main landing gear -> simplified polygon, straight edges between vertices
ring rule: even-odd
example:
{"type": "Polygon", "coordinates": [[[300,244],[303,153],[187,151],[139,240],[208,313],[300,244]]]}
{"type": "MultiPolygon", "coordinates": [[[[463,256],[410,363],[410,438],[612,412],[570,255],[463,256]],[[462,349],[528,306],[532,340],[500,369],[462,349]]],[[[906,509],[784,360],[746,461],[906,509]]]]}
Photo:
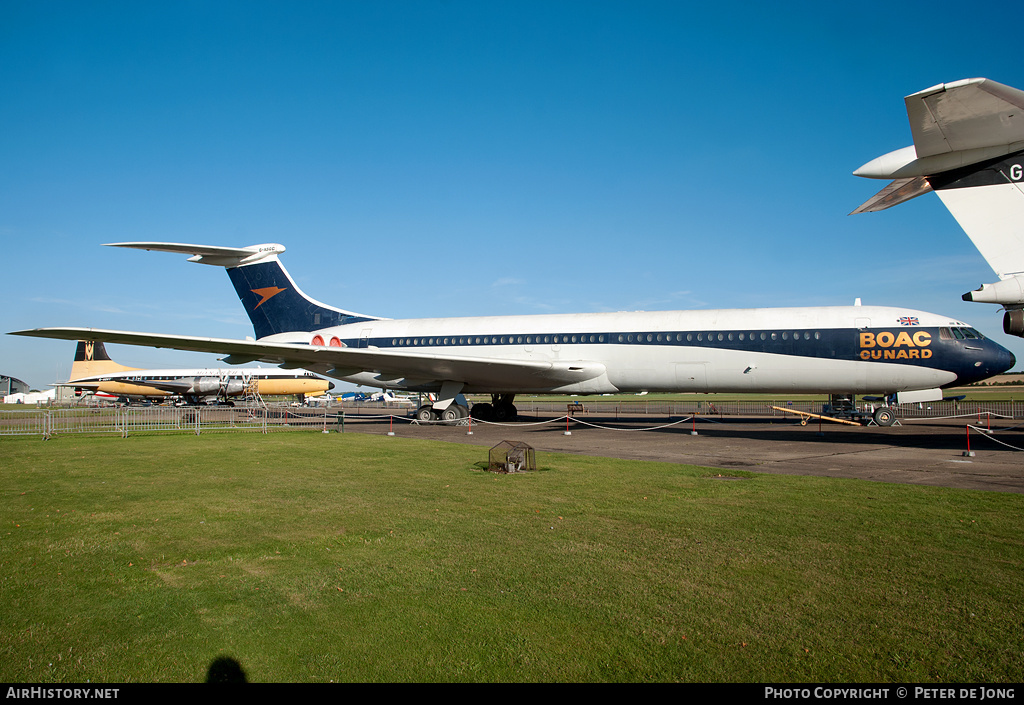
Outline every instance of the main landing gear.
{"type": "Polygon", "coordinates": [[[485,421],[514,421],[519,414],[515,407],[512,403],[515,399],[515,395],[490,395],[490,404],[485,403],[473,405],[473,417],[485,421]]]}
{"type": "Polygon", "coordinates": [[[437,421],[449,423],[456,423],[470,416],[470,411],[466,403],[459,403],[460,401],[465,402],[465,398],[460,394],[464,384],[459,382],[445,380],[435,398],[431,395],[431,402],[420,406],[415,413],[415,418],[419,421],[426,422],[437,421]]]}
{"type": "Polygon", "coordinates": [[[455,422],[468,417],[484,421],[499,422],[514,421],[518,415],[517,409],[513,403],[515,395],[508,393],[502,394],[491,394],[491,403],[484,403],[474,404],[471,410],[465,406],[453,402],[444,410],[435,409],[432,404],[425,404],[417,409],[415,416],[416,420],[425,422],[432,421],[455,422]]]}
{"type": "Polygon", "coordinates": [[[892,426],[896,421],[895,411],[886,403],[870,411],[862,411],[857,408],[854,395],[842,395],[832,394],[828,404],[823,407],[822,415],[856,421],[865,425],[872,423],[882,427],[892,426]]]}
{"type": "Polygon", "coordinates": [[[438,411],[433,408],[429,403],[422,406],[416,411],[415,418],[419,421],[432,421],[455,422],[470,416],[470,411],[468,407],[455,403],[451,403],[446,409],[438,411]]]}
{"type": "Polygon", "coordinates": [[[507,394],[491,394],[492,399],[491,403],[487,403],[475,404],[472,408],[472,417],[484,421],[500,422],[513,421],[517,418],[518,414],[517,410],[513,403],[515,395],[506,393],[507,394]]]}

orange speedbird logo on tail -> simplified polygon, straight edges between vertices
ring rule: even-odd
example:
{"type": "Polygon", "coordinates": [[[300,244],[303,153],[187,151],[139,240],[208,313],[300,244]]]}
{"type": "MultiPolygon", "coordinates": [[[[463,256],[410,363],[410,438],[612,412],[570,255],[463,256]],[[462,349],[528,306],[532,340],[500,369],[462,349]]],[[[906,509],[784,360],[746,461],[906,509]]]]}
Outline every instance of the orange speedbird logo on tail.
{"type": "Polygon", "coordinates": [[[274,296],[286,290],[275,286],[274,286],[251,290],[254,293],[261,297],[261,299],[254,308],[254,310],[259,308],[261,305],[274,296]]]}

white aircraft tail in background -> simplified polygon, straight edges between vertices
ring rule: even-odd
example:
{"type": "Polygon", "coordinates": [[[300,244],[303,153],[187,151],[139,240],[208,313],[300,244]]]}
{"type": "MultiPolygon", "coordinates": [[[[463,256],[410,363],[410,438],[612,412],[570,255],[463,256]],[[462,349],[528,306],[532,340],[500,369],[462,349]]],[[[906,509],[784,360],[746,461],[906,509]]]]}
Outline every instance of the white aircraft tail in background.
{"type": "Polygon", "coordinates": [[[934,190],[1000,279],[963,295],[963,300],[999,304],[1005,308],[1003,326],[1006,333],[1024,338],[1024,91],[979,77],[935,86],[904,98],[915,144],[876,158],[853,172],[856,176],[894,180],[852,213],[863,213],[883,210],[934,190]]]}

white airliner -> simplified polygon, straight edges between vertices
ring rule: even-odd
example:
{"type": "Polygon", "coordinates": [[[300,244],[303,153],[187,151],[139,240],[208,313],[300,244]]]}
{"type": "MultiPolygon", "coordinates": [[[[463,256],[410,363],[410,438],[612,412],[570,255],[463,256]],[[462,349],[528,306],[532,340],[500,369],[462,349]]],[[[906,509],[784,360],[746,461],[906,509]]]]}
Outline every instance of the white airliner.
{"type": "Polygon", "coordinates": [[[230,369],[140,369],[120,365],[110,358],[102,342],[79,340],[69,381],[58,385],[74,388],[77,394],[87,392],[124,401],[138,401],[174,397],[182,398],[191,405],[216,401],[229,402],[229,398],[252,394],[263,396],[282,395],[319,396],[333,388],[333,384],[307,371],[256,368],[230,369]]]}
{"type": "MultiPolygon", "coordinates": [[[[257,340],[218,339],[81,328],[43,328],[14,332],[19,335],[64,339],[89,339],[128,344],[227,354],[230,365],[258,360],[288,367],[301,367],[339,380],[382,388],[433,393],[435,401],[416,410],[420,419],[456,420],[470,411],[455,399],[461,393],[490,393],[492,403],[473,405],[473,416],[500,419],[515,417],[514,396],[523,393],[599,394],[622,392],[753,392],[831,394],[834,409],[851,408],[854,394],[877,393],[894,402],[940,400],[942,388],[979,381],[1009,369],[1016,363],[1011,353],[958,319],[904,308],[869,306],[538,315],[392,320],[363,315],[328,306],[308,297],[299,289],[278,260],[285,247],[270,243],[241,248],[135,241],[113,246],[191,254],[189,261],[224,266],[252,322],[257,340]]],[[[880,406],[875,421],[888,426],[894,418],[891,408],[880,406]]]]}
{"type": "Polygon", "coordinates": [[[937,85],[904,98],[915,144],[874,159],[853,172],[856,176],[894,180],[853,213],[880,211],[933,189],[1001,280],[964,294],[963,300],[1001,304],[1005,309],[1003,324],[1006,334],[1024,337],[1024,92],[981,77],[937,85]]]}

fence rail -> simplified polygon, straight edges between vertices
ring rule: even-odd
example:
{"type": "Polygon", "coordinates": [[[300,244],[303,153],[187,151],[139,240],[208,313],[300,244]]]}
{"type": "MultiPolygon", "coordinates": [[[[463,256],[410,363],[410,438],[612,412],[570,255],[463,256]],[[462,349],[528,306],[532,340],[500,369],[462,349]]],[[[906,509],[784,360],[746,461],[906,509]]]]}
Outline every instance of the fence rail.
{"type": "MultiPolygon", "coordinates": [[[[246,431],[266,433],[287,430],[341,430],[344,418],[355,420],[364,414],[368,416],[406,416],[411,413],[408,408],[397,409],[337,407],[331,408],[253,407],[123,407],[51,408],[20,411],[0,411],[0,436],[36,435],[48,438],[54,435],[79,434],[117,434],[123,436],[145,433],[194,433],[246,431]]],[[[712,402],[708,401],[638,402],[585,401],[571,409],[574,416],[680,418],[691,416],[794,418],[789,414],[771,408],[775,406],[801,412],[822,413],[822,402],[750,401],[712,402]]],[[[903,419],[970,417],[980,421],[984,418],[1024,418],[1024,401],[1000,401],[996,402],[940,402],[895,406],[896,417],[903,419]]],[[[516,404],[520,415],[561,417],[567,414],[570,405],[553,401],[533,402],[526,400],[516,404]]]]}
{"type": "Polygon", "coordinates": [[[311,428],[327,430],[337,424],[339,411],[325,408],[296,409],[283,407],[237,407],[119,407],[55,408],[26,411],[0,411],[0,435],[39,435],[48,438],[54,435],[77,434],[117,434],[123,436],[142,433],[177,432],[199,433],[225,431],[255,431],[265,433],[273,431],[311,428]]]}

